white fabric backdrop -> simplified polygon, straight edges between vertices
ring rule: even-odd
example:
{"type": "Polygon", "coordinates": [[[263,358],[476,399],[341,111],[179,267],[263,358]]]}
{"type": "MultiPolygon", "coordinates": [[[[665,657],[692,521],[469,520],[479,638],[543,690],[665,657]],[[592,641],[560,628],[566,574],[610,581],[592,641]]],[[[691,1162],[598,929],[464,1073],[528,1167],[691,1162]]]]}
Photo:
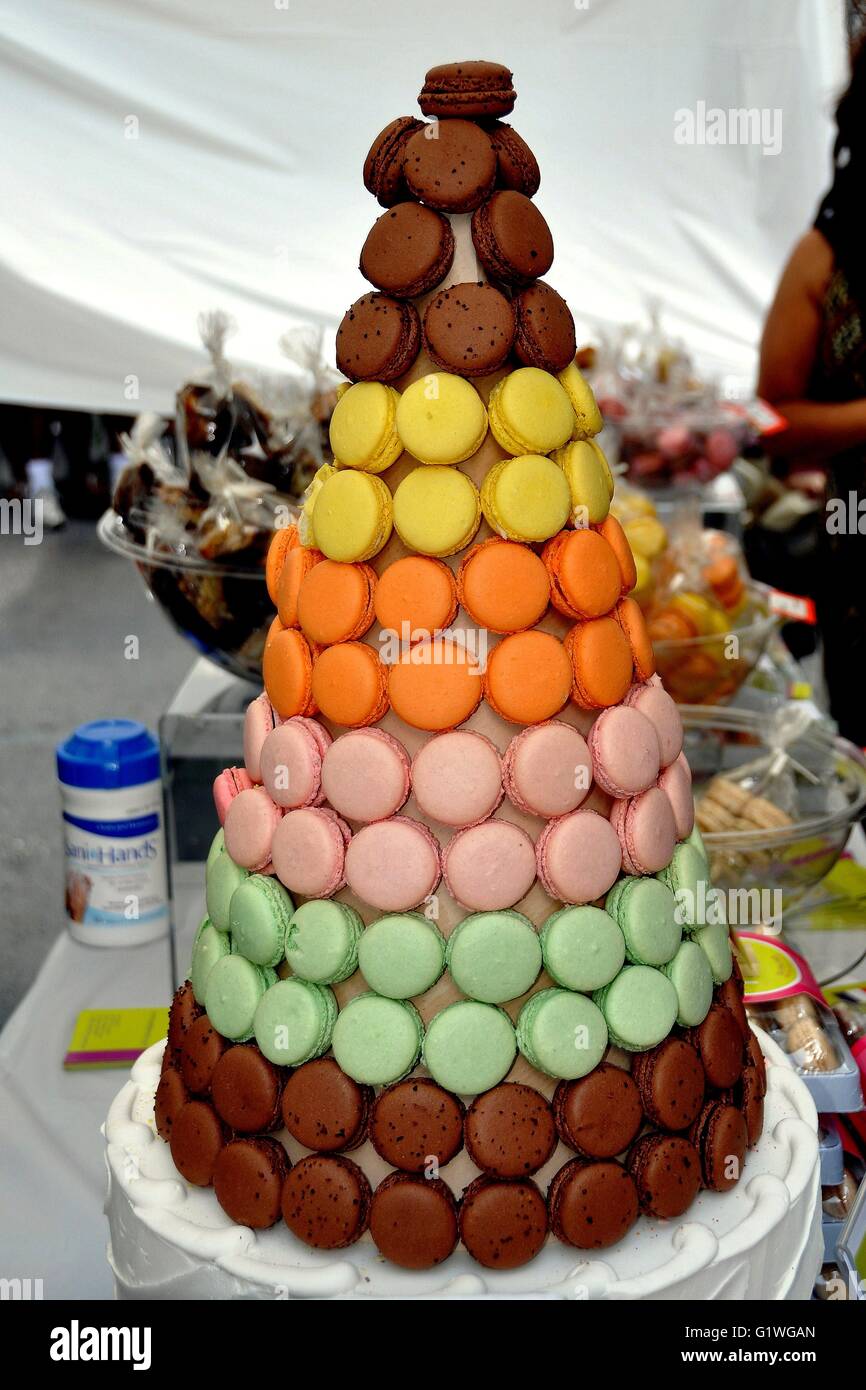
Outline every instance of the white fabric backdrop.
{"type": "Polygon", "coordinates": [[[513,121],[538,154],[544,178],[538,200],[554,231],[557,253],[550,280],[568,298],[583,329],[640,318],[648,295],[664,300],[666,325],[712,366],[749,377],[762,315],[784,256],[808,222],[829,179],[832,99],[844,78],[842,0],[456,0],[77,0],[0,0],[0,189],[0,398],[104,409],[169,408],[176,387],[200,360],[195,322],[199,310],[223,306],[240,325],[228,351],[234,360],[277,365],[279,335],[302,320],[335,325],[344,308],[366,288],[356,269],[360,245],[378,210],[361,183],[361,163],[372,137],[392,116],[412,112],[423,73],[433,62],[482,55],[512,66],[519,97],[513,121]],[[782,148],[774,158],[749,145],[680,145],[673,140],[676,110],[706,106],[782,109],[782,148]],[[124,395],[129,377],[138,382],[138,401],[124,395]]]}

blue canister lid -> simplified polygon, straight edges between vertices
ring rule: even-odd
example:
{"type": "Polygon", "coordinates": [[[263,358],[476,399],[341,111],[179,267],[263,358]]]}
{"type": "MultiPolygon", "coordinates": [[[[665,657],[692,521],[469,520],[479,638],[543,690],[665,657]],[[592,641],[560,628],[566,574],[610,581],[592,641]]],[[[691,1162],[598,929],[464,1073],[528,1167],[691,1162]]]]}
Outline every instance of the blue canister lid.
{"type": "Polygon", "coordinates": [[[58,774],[62,783],[82,788],[110,790],[134,786],[156,780],[160,775],[160,755],[158,741],[140,722],[124,719],[108,719],[84,723],[56,748],[58,774]]]}

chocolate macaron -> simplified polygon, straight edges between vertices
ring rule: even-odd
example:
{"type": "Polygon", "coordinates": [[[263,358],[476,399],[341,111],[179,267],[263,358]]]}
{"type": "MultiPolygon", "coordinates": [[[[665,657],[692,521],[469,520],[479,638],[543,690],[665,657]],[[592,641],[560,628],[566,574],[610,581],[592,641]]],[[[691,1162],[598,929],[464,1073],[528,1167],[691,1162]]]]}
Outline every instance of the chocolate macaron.
{"type": "Polygon", "coordinates": [[[746,1063],[755,1067],[759,1086],[760,1094],[762,1098],[766,1095],[767,1087],[767,1077],[766,1064],[757,1035],[750,1030],[749,1036],[746,1042],[746,1063]]]}
{"type": "Polygon", "coordinates": [[[429,303],[424,316],[424,339],[428,354],[436,366],[445,371],[468,377],[484,376],[497,370],[507,359],[515,337],[515,316],[509,300],[491,285],[481,282],[468,282],[451,286],[439,292],[429,303]]]}
{"type": "Polygon", "coordinates": [[[213,1026],[207,1016],[203,1014],[187,1030],[181,1050],[181,1070],[185,1084],[191,1093],[199,1095],[209,1094],[214,1069],[230,1044],[213,1026]]]}
{"type": "Polygon", "coordinates": [[[445,213],[472,212],[493,191],[497,168],[496,156],[489,136],[477,124],[459,119],[439,122],[432,126],[427,126],[413,134],[406,145],[403,172],[409,190],[413,196],[430,207],[445,213]]]}
{"type": "Polygon", "coordinates": [[[566,1163],[553,1178],[548,1189],[548,1207],[551,1230],[560,1241],[580,1249],[601,1249],[613,1245],[627,1233],[639,1215],[638,1193],[632,1176],[621,1164],[613,1161],[587,1162],[579,1157],[566,1163]]]}
{"type": "Polygon", "coordinates": [[[403,202],[378,218],[365,240],[360,257],[360,272],[378,289],[397,298],[415,298],[434,288],[447,274],[453,261],[455,242],[449,219],[429,207],[413,202],[403,202]]]}
{"type": "Polygon", "coordinates": [[[423,114],[438,118],[471,118],[494,117],[507,114],[513,109],[516,98],[511,70],[500,64],[483,60],[473,60],[433,66],[427,73],[418,101],[423,114]]]}
{"type": "Polygon", "coordinates": [[[722,1093],[719,1098],[735,1106],[742,1114],[746,1124],[748,1148],[754,1147],[763,1132],[764,1102],[761,1080],[757,1068],[752,1065],[746,1065],[743,1069],[740,1079],[730,1091],[722,1093]]]}
{"type": "Polygon", "coordinates": [[[504,1182],[484,1174],[472,1182],[463,1192],[459,1210],[459,1232],[464,1245],[472,1257],[483,1267],[500,1270],[517,1268],[528,1263],[538,1254],[547,1237],[548,1219],[546,1202],[537,1186],[528,1178],[504,1182]]]}
{"type": "Polygon", "coordinates": [[[213,1186],[218,1202],[233,1222],[255,1229],[267,1229],[277,1222],[281,1213],[281,1199],[284,1182],[291,1166],[282,1145],[273,1139],[259,1137],[236,1139],[226,1144],[217,1157],[213,1175],[213,1186]]]}
{"type": "Polygon", "coordinates": [[[541,179],[540,169],[534,153],[515,129],[504,122],[494,121],[487,128],[497,159],[497,186],[517,191],[531,198],[539,190],[541,179]]]}
{"type": "Polygon", "coordinates": [[[407,195],[403,174],[406,145],[411,136],[423,128],[424,123],[416,117],[403,116],[391,121],[379,134],[373,142],[364,163],[363,178],[365,186],[377,199],[382,206],[389,208],[407,195]]]}
{"type": "Polygon", "coordinates": [[[576,349],[576,337],[573,317],[564,299],[546,283],[539,281],[521,292],[514,302],[517,319],[515,351],[517,357],[524,365],[537,367],[552,373],[560,372],[573,361],[576,349]]]}
{"type": "Polygon", "coordinates": [[[706,1187],[717,1192],[727,1191],[737,1183],[742,1173],[748,1141],[746,1120],[739,1109],[723,1100],[713,1100],[705,1104],[688,1134],[699,1154],[703,1180],[706,1187]]]}
{"type": "Polygon", "coordinates": [[[465,1135],[467,1152],[474,1163],[486,1173],[501,1179],[525,1177],[538,1171],[550,1158],[558,1141],[552,1110],[546,1099],[535,1089],[525,1084],[505,1082],[476,1097],[466,1114],[465,1135]]]}
{"type": "Polygon", "coordinates": [[[555,1091],[553,1102],[554,1115],[559,1136],[566,1145],[586,1157],[601,1159],[611,1158],[627,1149],[641,1128],[643,1117],[638,1088],[629,1073],[609,1063],[601,1063],[585,1077],[572,1081],[561,1081],[555,1091]]]}
{"type": "Polygon", "coordinates": [[[748,1042],[751,1032],[743,1000],[742,983],[732,974],[716,991],[716,998],[718,1002],[728,1008],[736,1020],[744,1041],[748,1042]]]}
{"type": "Polygon", "coordinates": [[[212,1106],[203,1100],[194,1099],[185,1104],[174,1119],[171,1129],[170,1145],[172,1159],[177,1170],[192,1185],[206,1187],[211,1185],[214,1169],[219,1153],[230,1138],[230,1132],[221,1120],[212,1106]]]}
{"type": "Polygon", "coordinates": [[[682,1039],[669,1038],[655,1048],[633,1056],[632,1076],[639,1090],[641,1103],[648,1119],[659,1128],[671,1131],[681,1131],[687,1129],[697,1116],[703,1102],[705,1090],[705,1074],[697,1051],[682,1039]]]}
{"type": "Polygon", "coordinates": [[[719,1004],[713,1004],[701,1025],[687,1031],[686,1038],[698,1051],[709,1085],[715,1089],[726,1090],[735,1085],[740,1076],[744,1062],[744,1041],[738,1025],[730,1010],[719,1004]]]}
{"type": "Polygon", "coordinates": [[[167,1040],[167,1048],[176,1058],[179,1054],[186,1034],[191,1025],[204,1013],[203,1007],[196,1001],[191,981],[187,980],[175,993],[170,1007],[167,1040]]]}
{"type": "Polygon", "coordinates": [[[368,1122],[374,1094],[372,1087],[357,1083],[343,1071],[333,1057],[322,1057],[306,1063],[293,1072],[286,1083],[282,1097],[282,1115],[287,1130],[302,1145],[317,1152],[336,1153],[357,1147],[367,1138],[368,1122]]]}
{"type": "Polygon", "coordinates": [[[376,1245],[383,1256],[400,1267],[417,1270],[428,1269],[443,1262],[452,1252],[458,1240],[457,1206],[451,1189],[440,1179],[426,1178],[418,1174],[394,1172],[384,1178],[374,1193],[370,1216],[370,1230],[376,1245]]]}
{"type": "Polygon", "coordinates": [[[335,1155],[313,1154],[302,1159],[291,1168],[283,1185],[281,1203],[283,1219],[290,1230],[307,1245],[319,1249],[339,1249],[347,1247],[359,1239],[369,1224],[371,1187],[363,1171],[350,1159],[335,1155]]]}
{"type": "Polygon", "coordinates": [[[640,1137],[630,1151],[627,1160],[627,1167],[635,1181],[642,1210],[653,1216],[668,1219],[679,1217],[686,1211],[696,1197],[701,1185],[701,1166],[698,1153],[689,1139],[676,1135],[652,1133],[640,1137]]]}
{"type": "Polygon", "coordinates": [[[511,190],[500,190],[493,193],[472,215],[471,234],[478,257],[491,279],[512,286],[526,286],[545,274],[549,270],[554,258],[553,238],[545,218],[532,201],[522,193],[511,190]]]}
{"type": "Polygon", "coordinates": [[[284,1073],[265,1058],[258,1048],[252,1043],[232,1046],[219,1058],[211,1077],[211,1099],[218,1114],[231,1129],[241,1134],[256,1134],[276,1128],[281,1118],[280,1103],[284,1073]]]}
{"type": "Polygon", "coordinates": [[[155,1095],[154,1115],[157,1132],[165,1141],[170,1143],[174,1122],[183,1107],[191,1097],[178,1067],[170,1066],[163,1070],[155,1095]]]}
{"type": "Polygon", "coordinates": [[[411,303],[372,291],[358,299],[344,315],[336,335],[336,358],[338,369],[353,382],[375,380],[388,383],[395,380],[409,370],[418,354],[421,340],[420,323],[417,312],[411,303]]]}
{"type": "Polygon", "coordinates": [[[374,1104],[370,1128],[370,1138],[378,1154],[391,1165],[406,1172],[423,1173],[432,1160],[441,1169],[463,1148],[464,1106],[460,1100],[430,1078],[410,1077],[383,1090],[374,1104]]]}

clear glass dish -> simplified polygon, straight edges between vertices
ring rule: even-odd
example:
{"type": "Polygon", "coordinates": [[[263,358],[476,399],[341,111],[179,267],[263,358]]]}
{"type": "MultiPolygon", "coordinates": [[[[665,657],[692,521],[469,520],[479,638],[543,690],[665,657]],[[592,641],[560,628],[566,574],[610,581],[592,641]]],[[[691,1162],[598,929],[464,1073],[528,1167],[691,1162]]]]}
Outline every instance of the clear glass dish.
{"type": "Polygon", "coordinates": [[[741,627],[732,627],[729,633],[689,638],[654,641],[654,650],[658,672],[669,692],[678,703],[692,705],[724,705],[732,698],[752,673],[780,622],[780,618],[770,610],[767,588],[753,582],[748,587],[753,613],[750,621],[741,627]]]}

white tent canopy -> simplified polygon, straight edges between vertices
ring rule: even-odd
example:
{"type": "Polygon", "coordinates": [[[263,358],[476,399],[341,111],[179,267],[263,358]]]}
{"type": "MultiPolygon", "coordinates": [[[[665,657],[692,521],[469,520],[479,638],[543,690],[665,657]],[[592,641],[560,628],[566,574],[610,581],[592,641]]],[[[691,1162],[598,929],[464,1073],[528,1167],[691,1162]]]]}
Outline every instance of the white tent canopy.
{"type": "Polygon", "coordinates": [[[356,268],[362,240],[380,209],[362,187],[361,165],[371,139],[391,117],[413,112],[423,73],[434,62],[482,55],[512,66],[519,98],[512,122],[537,153],[543,174],[538,203],[553,229],[557,257],[548,279],[570,300],[583,336],[643,317],[650,296],[663,302],[665,326],[714,370],[750,377],[763,313],[789,247],[809,223],[829,178],[833,101],[845,76],[843,0],[659,0],[438,0],[435,6],[388,0],[0,0],[0,111],[4,172],[0,251],[0,399],[109,410],[168,409],[177,386],[202,360],[195,325],[200,310],[223,307],[239,324],[228,350],[234,361],[279,366],[278,337],[301,322],[335,326],[346,306],[367,288],[356,268]]]}

